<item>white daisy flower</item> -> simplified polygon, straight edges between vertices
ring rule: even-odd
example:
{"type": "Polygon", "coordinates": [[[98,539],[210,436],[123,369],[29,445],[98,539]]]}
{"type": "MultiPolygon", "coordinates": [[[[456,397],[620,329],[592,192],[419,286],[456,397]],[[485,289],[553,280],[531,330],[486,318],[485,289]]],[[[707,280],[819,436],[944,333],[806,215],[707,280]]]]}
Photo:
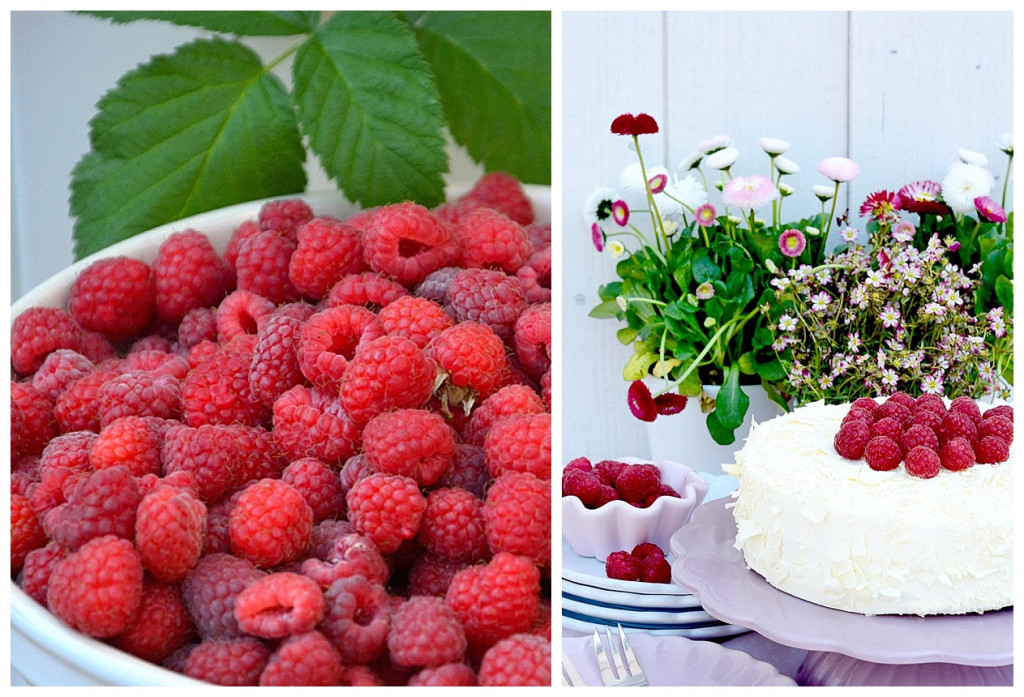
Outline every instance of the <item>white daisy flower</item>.
{"type": "Polygon", "coordinates": [[[953,163],[942,182],[942,197],[946,204],[957,214],[967,214],[976,211],[975,199],[989,194],[991,190],[992,177],[988,171],[977,165],[961,162],[953,163]]]}

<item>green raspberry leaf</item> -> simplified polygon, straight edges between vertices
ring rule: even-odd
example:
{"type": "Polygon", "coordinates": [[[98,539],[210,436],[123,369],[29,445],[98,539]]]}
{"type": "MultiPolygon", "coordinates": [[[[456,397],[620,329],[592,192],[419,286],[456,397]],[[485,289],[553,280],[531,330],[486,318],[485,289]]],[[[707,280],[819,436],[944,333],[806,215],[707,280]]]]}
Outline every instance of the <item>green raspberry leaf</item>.
{"type": "Polygon", "coordinates": [[[198,27],[215,32],[245,36],[287,36],[313,32],[320,20],[320,13],[313,11],[284,11],[280,12],[262,11],[89,11],[81,13],[111,20],[114,24],[123,24],[141,20],[153,20],[169,22],[176,25],[198,27]]]}
{"type": "Polygon", "coordinates": [[[528,183],[551,184],[551,20],[549,12],[525,11],[494,11],[490,12],[427,12],[415,17],[415,27],[420,45],[435,74],[452,135],[476,161],[482,162],[487,170],[503,170],[528,183]]]}
{"type": "Polygon", "coordinates": [[[369,207],[410,199],[430,208],[444,200],[443,174],[448,168],[442,109],[430,69],[421,55],[410,27],[390,12],[344,12],[334,13],[297,52],[293,66],[294,98],[311,150],[317,155],[325,171],[333,178],[349,200],[369,207]]]}
{"type": "Polygon", "coordinates": [[[73,232],[77,259],[148,229],[187,216],[246,201],[298,192],[305,188],[304,150],[293,110],[284,85],[266,69],[255,53],[239,43],[215,39],[196,41],[178,48],[174,54],[157,57],[125,76],[99,102],[99,112],[90,124],[92,151],[79,161],[72,174],[71,213],[77,218],[73,232]]]}

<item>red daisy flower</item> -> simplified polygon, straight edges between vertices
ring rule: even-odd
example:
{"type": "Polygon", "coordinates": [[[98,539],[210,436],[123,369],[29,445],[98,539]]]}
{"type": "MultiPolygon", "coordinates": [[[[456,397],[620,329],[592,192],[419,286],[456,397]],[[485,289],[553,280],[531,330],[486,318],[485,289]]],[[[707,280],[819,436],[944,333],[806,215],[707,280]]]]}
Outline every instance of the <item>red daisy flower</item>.
{"type": "Polygon", "coordinates": [[[652,134],[658,132],[658,125],[654,118],[644,113],[635,115],[629,114],[623,114],[615,118],[611,125],[611,132],[620,135],[626,135],[637,136],[643,134],[652,134]]]}
{"type": "Polygon", "coordinates": [[[911,213],[944,215],[950,212],[949,207],[941,201],[941,184],[928,180],[922,180],[903,186],[899,191],[897,195],[899,199],[898,208],[911,213]]]}
{"type": "Polygon", "coordinates": [[[860,214],[863,218],[869,216],[876,220],[884,218],[900,207],[900,199],[898,195],[888,191],[883,190],[871,194],[860,207],[860,214]]]}
{"type": "Polygon", "coordinates": [[[627,393],[627,402],[631,412],[639,420],[650,422],[655,420],[658,414],[658,407],[649,389],[646,384],[639,380],[636,380],[631,383],[627,393]]]}

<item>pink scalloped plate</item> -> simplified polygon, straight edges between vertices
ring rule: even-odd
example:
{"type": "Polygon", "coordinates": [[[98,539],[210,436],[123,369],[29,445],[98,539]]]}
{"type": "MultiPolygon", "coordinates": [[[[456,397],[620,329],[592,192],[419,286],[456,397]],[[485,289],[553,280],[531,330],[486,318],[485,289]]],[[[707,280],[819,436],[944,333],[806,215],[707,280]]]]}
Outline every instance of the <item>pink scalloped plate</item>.
{"type": "MultiPolygon", "coordinates": [[[[649,686],[795,686],[795,681],[781,674],[773,665],[755,659],[745,652],[726,648],[714,642],[692,640],[681,636],[660,636],[633,632],[629,637],[630,643],[647,677],[649,686]]],[[[587,686],[602,686],[594,649],[593,636],[563,637],[562,646],[587,686]]]]}
{"type": "Polygon", "coordinates": [[[981,614],[937,616],[866,616],[820,606],[779,591],[746,566],[742,553],[734,547],[735,525],[727,498],[702,504],[694,513],[690,521],[673,535],[670,546],[676,560],[673,565],[673,581],[699,597],[706,611],[722,621],[749,628],[781,644],[802,649],[832,652],[881,664],[950,663],[972,666],[1005,666],[1013,663],[1013,608],[981,614]]]}

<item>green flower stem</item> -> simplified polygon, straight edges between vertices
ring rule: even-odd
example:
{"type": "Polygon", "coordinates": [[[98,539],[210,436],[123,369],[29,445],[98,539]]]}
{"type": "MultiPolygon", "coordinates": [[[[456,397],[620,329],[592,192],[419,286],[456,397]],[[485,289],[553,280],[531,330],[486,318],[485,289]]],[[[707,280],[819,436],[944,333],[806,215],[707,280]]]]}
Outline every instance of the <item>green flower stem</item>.
{"type": "Polygon", "coordinates": [[[1008,156],[1008,160],[1006,174],[1004,177],[1004,183],[1001,202],[1001,206],[1005,211],[1006,203],[1006,199],[1009,181],[1013,156],[1011,152],[1008,156]]]}
{"type": "Polygon", "coordinates": [[[639,229],[632,225],[629,225],[620,232],[606,233],[606,237],[626,236],[630,236],[637,239],[645,250],[649,250],[657,255],[657,257],[663,264],[667,265],[667,259],[656,249],[652,247],[647,239],[639,229]]]}
{"type": "MultiPolygon", "coordinates": [[[[836,180],[832,200],[831,211],[828,218],[827,224],[822,232],[826,239],[829,232],[836,208],[836,201],[838,196],[839,182],[836,180]]],[[[823,203],[823,213],[824,211],[824,201],[823,203]]]]}
{"type": "Polygon", "coordinates": [[[667,236],[664,230],[654,197],[650,189],[647,173],[637,135],[633,135],[633,138],[644,182],[645,193],[650,209],[650,214],[658,243],[659,251],[664,241],[664,249],[667,253],[669,246],[667,236]]]}

